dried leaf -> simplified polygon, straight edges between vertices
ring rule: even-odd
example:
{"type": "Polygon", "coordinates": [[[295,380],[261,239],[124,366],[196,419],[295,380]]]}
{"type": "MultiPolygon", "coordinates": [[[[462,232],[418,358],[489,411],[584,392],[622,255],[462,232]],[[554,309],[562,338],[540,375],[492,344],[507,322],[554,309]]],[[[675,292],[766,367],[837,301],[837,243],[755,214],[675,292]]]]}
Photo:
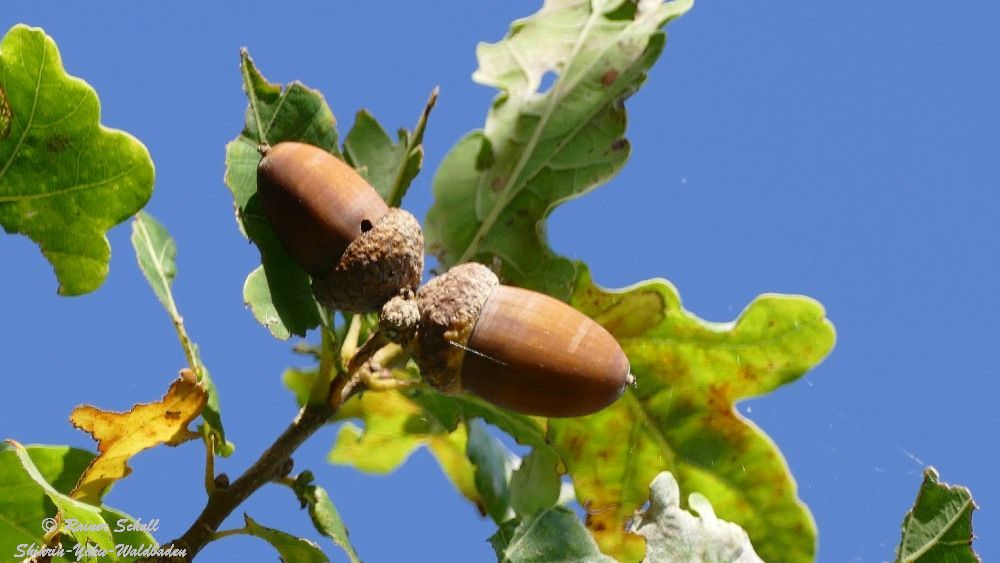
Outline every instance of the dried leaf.
{"type": "Polygon", "coordinates": [[[187,425],[203,411],[208,395],[190,370],[183,370],[181,377],[174,381],[163,398],[157,402],[135,405],[130,411],[123,413],[104,411],[92,406],[86,405],[76,407],[69,418],[73,426],[91,434],[98,443],[99,454],[85,470],[71,493],[73,498],[99,506],[101,497],[113,483],[127,476],[132,470],[127,464],[128,460],[138,452],[164,443],[174,446],[199,436],[190,430],[187,425]]]}
{"type": "Polygon", "coordinates": [[[624,561],[639,561],[645,551],[641,537],[627,533],[625,525],[648,496],[647,486],[660,471],[671,471],[685,494],[696,490],[710,500],[719,517],[745,528],[763,560],[814,561],[816,528],[808,509],[798,497],[797,487],[778,448],[764,432],[736,411],[733,404],[742,399],[762,395],[802,377],[828,354],[835,343],[835,332],[820,304],[806,297],[770,294],[755,299],[733,323],[709,323],[684,310],[676,289],[663,280],[648,281],[617,292],[594,287],[585,271],[579,282],[572,304],[607,328],[621,342],[637,381],[619,401],[599,413],[585,417],[549,420],[549,438],[566,464],[580,502],[589,508],[587,523],[604,552],[624,561]]]}

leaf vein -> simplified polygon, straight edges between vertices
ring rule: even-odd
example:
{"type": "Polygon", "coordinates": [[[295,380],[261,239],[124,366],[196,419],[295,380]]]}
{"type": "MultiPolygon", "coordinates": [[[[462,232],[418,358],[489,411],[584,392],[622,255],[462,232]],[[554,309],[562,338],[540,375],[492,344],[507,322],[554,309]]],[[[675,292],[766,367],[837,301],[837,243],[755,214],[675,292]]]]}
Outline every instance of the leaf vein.
{"type": "Polygon", "coordinates": [[[118,180],[129,175],[133,170],[137,168],[137,165],[132,165],[113,176],[105,178],[100,181],[77,185],[49,192],[34,194],[17,194],[6,196],[0,196],[0,203],[36,200],[60,196],[80,191],[98,188],[113,183],[118,180]]]}
{"type": "MultiPolygon", "coordinates": [[[[0,169],[0,180],[3,179],[7,171],[15,159],[28,134],[32,127],[37,109],[39,94],[41,87],[43,72],[48,52],[44,44],[45,40],[43,36],[42,41],[43,43],[42,54],[38,69],[38,73],[34,90],[32,108],[27,122],[9,158],[2,169],[0,169]]],[[[22,58],[22,66],[26,63],[22,58]]],[[[0,196],[0,202],[5,201],[0,196]]],[[[23,50],[23,45],[20,46],[23,50]]]]}

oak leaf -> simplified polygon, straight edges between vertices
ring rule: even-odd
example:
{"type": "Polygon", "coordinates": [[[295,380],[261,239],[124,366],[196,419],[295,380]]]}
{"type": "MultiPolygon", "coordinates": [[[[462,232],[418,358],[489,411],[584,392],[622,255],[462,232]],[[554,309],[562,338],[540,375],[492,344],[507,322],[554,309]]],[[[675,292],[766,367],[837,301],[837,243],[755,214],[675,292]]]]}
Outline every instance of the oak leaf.
{"type": "Polygon", "coordinates": [[[88,405],[77,406],[71,414],[70,421],[75,427],[89,433],[98,443],[99,454],[88,466],[81,476],[70,494],[71,498],[98,505],[103,495],[113,483],[129,475],[132,469],[128,465],[129,459],[139,452],[163,443],[174,446],[199,436],[190,430],[187,425],[201,413],[207,401],[206,390],[197,382],[195,374],[186,368],[160,401],[144,404],[136,404],[130,411],[121,413],[102,410],[88,405]]]}

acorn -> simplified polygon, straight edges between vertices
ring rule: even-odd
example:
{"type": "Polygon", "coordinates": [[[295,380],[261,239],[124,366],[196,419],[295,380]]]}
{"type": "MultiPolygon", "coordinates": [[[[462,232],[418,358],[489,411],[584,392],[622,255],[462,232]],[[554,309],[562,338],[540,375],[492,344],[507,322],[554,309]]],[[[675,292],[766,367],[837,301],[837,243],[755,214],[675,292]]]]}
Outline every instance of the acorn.
{"type": "Polygon", "coordinates": [[[348,312],[360,313],[377,311],[390,298],[405,289],[415,290],[419,284],[423,268],[423,238],[419,223],[412,215],[401,209],[388,207],[373,187],[350,166],[321,148],[298,142],[282,142],[275,145],[261,147],[262,158],[258,166],[257,190],[265,215],[285,250],[312,278],[312,287],[317,300],[327,306],[348,312]]]}
{"type": "Polygon", "coordinates": [[[380,316],[380,327],[387,336],[404,346],[419,366],[423,378],[440,391],[450,394],[468,391],[494,404],[523,414],[557,417],[581,416],[601,410],[620,397],[631,378],[628,360],[615,338],[596,322],[563,302],[541,293],[500,284],[496,275],[487,267],[477,263],[467,263],[452,268],[420,289],[412,300],[401,294],[386,303],[380,316]]]}

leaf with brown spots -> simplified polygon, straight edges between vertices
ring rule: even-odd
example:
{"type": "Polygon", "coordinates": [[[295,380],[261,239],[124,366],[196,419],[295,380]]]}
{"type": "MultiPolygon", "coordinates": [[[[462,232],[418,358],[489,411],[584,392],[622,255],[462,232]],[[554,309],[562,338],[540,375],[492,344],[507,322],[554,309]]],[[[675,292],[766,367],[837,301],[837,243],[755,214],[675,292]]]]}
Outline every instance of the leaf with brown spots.
{"type": "Polygon", "coordinates": [[[174,381],[163,398],[157,402],[135,405],[130,411],[122,413],[106,411],[87,405],[77,406],[71,414],[70,420],[74,427],[89,433],[98,443],[99,454],[84,471],[70,495],[75,499],[100,506],[100,499],[112,484],[130,474],[132,469],[127,465],[130,458],[141,451],[163,443],[174,446],[199,436],[188,428],[188,424],[200,414],[206,403],[207,394],[190,370],[183,370],[181,377],[174,381]]]}
{"type": "Polygon", "coordinates": [[[110,248],[105,232],[142,209],[152,194],[155,172],[147,149],[130,134],[100,125],[101,109],[97,94],[86,82],[65,72],[57,45],[43,30],[18,24],[0,40],[0,226],[8,233],[25,235],[35,242],[54,268],[61,295],[78,295],[97,290],[109,272],[110,248]]]}
{"type": "Polygon", "coordinates": [[[6,96],[5,90],[0,84],[0,140],[6,139],[9,134],[11,125],[12,111],[6,96]]]}
{"type": "Polygon", "coordinates": [[[648,281],[621,292],[608,291],[595,287],[585,271],[579,280],[572,304],[615,334],[629,358],[637,384],[611,407],[585,418],[549,420],[549,438],[564,459],[580,500],[588,512],[587,524],[605,552],[625,561],[639,561],[645,552],[643,538],[626,532],[626,524],[648,498],[648,484],[662,470],[673,472],[683,493],[698,491],[707,497],[720,517],[745,528],[764,560],[812,561],[815,554],[815,526],[810,513],[797,496],[796,485],[779,450],[763,432],[733,409],[735,401],[763,394],[795,380],[822,360],[834,346],[835,332],[820,304],[806,297],[775,295],[758,296],[733,323],[709,323],[684,310],[676,290],[665,280],[648,281]]]}

